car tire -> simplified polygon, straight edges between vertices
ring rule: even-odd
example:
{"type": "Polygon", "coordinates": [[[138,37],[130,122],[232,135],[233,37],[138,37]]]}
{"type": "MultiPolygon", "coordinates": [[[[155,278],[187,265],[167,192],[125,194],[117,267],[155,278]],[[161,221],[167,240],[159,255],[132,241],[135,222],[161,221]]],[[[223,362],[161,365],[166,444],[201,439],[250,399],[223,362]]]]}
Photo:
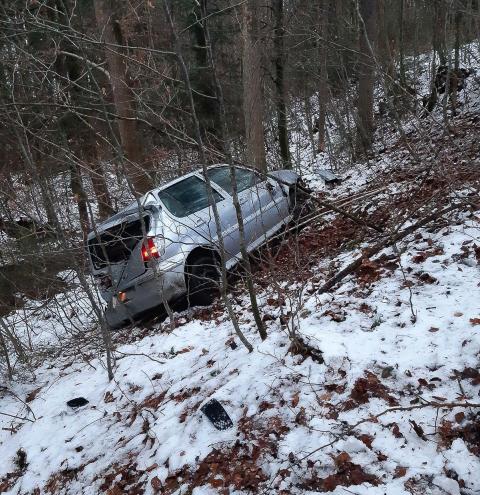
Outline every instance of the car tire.
{"type": "Polygon", "coordinates": [[[187,266],[187,294],[189,305],[196,306],[209,306],[219,294],[220,270],[217,259],[214,255],[202,254],[192,259],[187,266]]]}
{"type": "Polygon", "coordinates": [[[294,222],[299,222],[302,218],[306,216],[312,212],[311,200],[311,194],[305,187],[303,181],[299,180],[295,185],[291,186],[289,192],[289,206],[291,215],[294,222]]]}

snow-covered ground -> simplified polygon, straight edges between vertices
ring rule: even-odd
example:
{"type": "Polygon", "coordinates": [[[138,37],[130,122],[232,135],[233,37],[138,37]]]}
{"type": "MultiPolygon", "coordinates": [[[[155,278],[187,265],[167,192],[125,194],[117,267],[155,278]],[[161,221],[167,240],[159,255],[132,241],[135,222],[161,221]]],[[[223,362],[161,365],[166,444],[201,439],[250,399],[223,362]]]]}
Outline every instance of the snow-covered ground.
{"type": "MultiPolygon", "coordinates": [[[[479,430],[477,417],[480,383],[477,373],[480,347],[480,301],[479,276],[480,217],[465,213],[434,233],[424,229],[397,247],[401,253],[400,262],[390,249],[384,252],[388,260],[366,267],[333,294],[316,295],[324,270],[334,262],[344,266],[357,252],[345,252],[336,260],[320,260],[313,271],[319,273],[301,287],[285,287],[285,294],[301,293],[303,302],[285,297],[285,306],[267,290],[261,295],[263,314],[267,315],[268,339],[262,342],[256,333],[245,295],[238,296],[235,310],[241,317],[242,328],[256,349],[251,355],[242,347],[221,307],[177,315],[175,331],[167,321],[147,336],[116,349],[115,380],[109,383],[102,357],[85,356],[85,361],[66,356],[47,359],[24,383],[10,384],[2,399],[0,422],[0,475],[6,476],[0,487],[6,493],[112,493],[184,493],[187,486],[195,487],[194,494],[221,493],[224,486],[237,493],[307,493],[332,489],[334,493],[402,494],[415,493],[480,493],[479,430]],[[286,322],[280,315],[296,310],[295,330],[323,353],[324,364],[291,352],[286,322]],[[235,427],[218,432],[199,410],[212,396],[220,401],[232,418],[235,427]],[[76,411],[66,405],[66,400],[81,396],[90,402],[76,411]],[[477,428],[475,436],[452,432],[471,422],[477,428]],[[25,451],[27,467],[22,471],[18,468],[18,451],[25,451]],[[476,407],[441,407],[441,403],[476,403],[476,407]]],[[[47,312],[39,316],[35,326],[44,325],[47,312]]],[[[55,319],[46,319],[54,336],[55,319]]]]}

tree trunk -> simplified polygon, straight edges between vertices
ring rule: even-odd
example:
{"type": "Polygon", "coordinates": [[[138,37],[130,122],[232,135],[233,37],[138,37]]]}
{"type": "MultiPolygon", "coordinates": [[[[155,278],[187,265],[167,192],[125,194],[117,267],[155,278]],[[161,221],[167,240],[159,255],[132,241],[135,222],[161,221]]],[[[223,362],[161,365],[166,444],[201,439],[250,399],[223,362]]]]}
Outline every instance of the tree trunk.
{"type": "Polygon", "coordinates": [[[447,65],[445,33],[446,15],[447,6],[444,0],[433,0],[434,15],[433,26],[433,50],[437,53],[439,57],[440,65],[447,65]]]}
{"type": "Polygon", "coordinates": [[[457,106],[457,100],[458,76],[460,65],[460,55],[461,35],[462,13],[462,8],[466,8],[465,7],[460,0],[457,0],[455,11],[454,22],[455,31],[454,36],[454,70],[451,79],[451,99],[452,109],[455,114],[457,106]]]}
{"type": "Polygon", "coordinates": [[[284,9],[283,0],[273,0],[273,7],[275,20],[274,39],[275,65],[276,111],[277,109],[278,135],[282,164],[284,168],[291,168],[288,135],[286,105],[286,90],[284,68],[285,61],[284,38],[285,34],[284,21],[284,9]]]}
{"type": "Polygon", "coordinates": [[[320,2],[318,25],[320,38],[319,43],[319,85],[320,85],[318,93],[319,103],[319,113],[316,125],[318,132],[318,142],[317,151],[321,152],[325,151],[325,129],[327,110],[328,97],[329,93],[328,88],[327,63],[328,22],[329,10],[332,7],[329,1],[324,0],[320,2]]]}
{"type": "Polygon", "coordinates": [[[359,80],[358,87],[358,102],[357,107],[358,113],[357,136],[357,150],[365,152],[369,149],[373,141],[374,124],[373,113],[373,99],[375,76],[375,63],[372,52],[376,39],[376,4],[375,0],[359,0],[359,6],[360,28],[359,80]]]}
{"type": "Polygon", "coordinates": [[[405,53],[404,28],[405,6],[405,0],[399,0],[399,5],[400,9],[399,16],[399,72],[400,84],[402,88],[406,85],[405,62],[405,53]]]}
{"type": "Polygon", "coordinates": [[[89,164],[89,172],[98,206],[99,216],[100,220],[103,220],[109,217],[114,211],[111,199],[106,182],[103,168],[97,157],[93,157],[92,161],[89,164]]]}
{"type": "Polygon", "coordinates": [[[267,171],[265,150],[263,120],[263,81],[261,69],[261,62],[258,20],[259,11],[256,0],[248,0],[243,3],[242,35],[243,47],[243,69],[242,73],[243,83],[243,106],[247,151],[247,162],[262,171],[267,171]]]}
{"type": "Polygon", "coordinates": [[[105,52],[110,74],[110,82],[118,118],[118,127],[124,155],[128,162],[125,167],[127,175],[136,194],[143,194],[153,186],[148,174],[148,167],[145,161],[144,150],[141,134],[138,129],[136,118],[136,111],[135,98],[129,83],[128,69],[121,52],[123,44],[123,39],[119,23],[115,20],[116,16],[113,0],[95,0],[94,4],[98,30],[106,43],[105,52]]]}
{"type": "Polygon", "coordinates": [[[87,196],[84,189],[80,166],[76,163],[72,163],[70,167],[71,175],[70,185],[75,201],[76,201],[79,214],[80,224],[81,229],[84,242],[85,242],[90,229],[87,201],[87,196]]]}
{"type": "Polygon", "coordinates": [[[386,0],[380,0],[378,4],[378,9],[377,13],[379,37],[378,40],[378,52],[383,74],[382,73],[387,97],[389,98],[395,94],[395,72],[394,53],[395,49],[394,44],[394,38],[390,36],[390,34],[386,17],[386,0]]]}
{"type": "MultiPolygon", "coordinates": [[[[212,146],[220,152],[225,152],[219,133],[221,126],[218,101],[215,97],[215,90],[207,53],[208,49],[205,32],[202,21],[202,8],[207,11],[206,15],[208,16],[207,5],[198,3],[187,20],[194,39],[192,50],[195,61],[195,65],[194,70],[190,70],[191,74],[190,78],[194,95],[194,101],[202,132],[202,138],[208,146],[212,146]]],[[[218,161],[218,155],[214,154],[213,159],[218,161]]]]}
{"type": "MultiPolygon", "coordinates": [[[[221,226],[219,212],[216,204],[213,198],[212,186],[207,171],[207,166],[203,158],[204,154],[203,144],[200,127],[195,108],[195,104],[188,70],[182,54],[180,41],[176,32],[170,9],[169,0],[164,0],[164,5],[165,13],[169,23],[173,38],[175,51],[189,99],[194,127],[205,180],[208,197],[211,205],[214,218],[220,251],[222,280],[220,288],[223,300],[226,306],[233,325],[238,336],[249,352],[253,352],[253,348],[243,334],[241,330],[226,292],[227,286],[227,275],[225,261],[225,254],[224,241],[221,230],[221,226]]],[[[208,41],[208,55],[212,67],[212,71],[216,71],[211,50],[211,45],[208,41]]],[[[202,10],[203,24],[206,28],[206,16],[203,15],[206,11],[206,1],[202,0],[202,10]]],[[[216,95],[223,108],[223,96],[220,88],[220,92],[216,95]]],[[[221,131],[224,136],[226,133],[226,122],[223,121],[221,131]]],[[[208,30],[205,30],[206,38],[209,40],[208,30]]],[[[219,88],[216,84],[216,92],[219,88]]],[[[215,72],[214,77],[216,81],[215,72]]]]}

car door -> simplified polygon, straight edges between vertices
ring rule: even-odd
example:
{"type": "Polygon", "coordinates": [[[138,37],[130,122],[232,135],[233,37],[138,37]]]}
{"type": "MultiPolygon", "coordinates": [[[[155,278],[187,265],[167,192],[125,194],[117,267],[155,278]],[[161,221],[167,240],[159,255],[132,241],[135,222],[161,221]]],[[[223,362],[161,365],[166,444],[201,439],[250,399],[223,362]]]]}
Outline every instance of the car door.
{"type": "MultiPolygon", "coordinates": [[[[288,204],[282,205],[281,200],[284,196],[278,183],[266,179],[253,170],[235,166],[235,173],[237,188],[238,200],[241,208],[244,228],[246,246],[258,245],[259,242],[272,227],[281,221],[282,215],[286,215],[282,209],[284,205],[288,209],[288,204]]],[[[230,166],[220,166],[209,169],[209,177],[211,181],[222,189],[231,197],[233,193],[230,166]]],[[[229,242],[238,244],[237,251],[238,253],[240,242],[235,208],[222,212],[223,221],[228,225],[237,226],[236,230],[231,228],[227,230],[227,237],[229,242]]]]}
{"type": "MultiPolygon", "coordinates": [[[[233,201],[232,193],[233,193],[231,180],[230,167],[226,166],[219,166],[208,169],[208,173],[209,179],[213,187],[219,188],[227,199],[218,210],[222,229],[222,233],[225,249],[229,258],[232,258],[232,264],[234,259],[238,259],[240,251],[240,236],[236,210],[233,201]]],[[[239,183],[237,178],[238,197],[241,208],[244,228],[245,239],[247,246],[254,240],[254,232],[252,220],[254,219],[254,206],[252,196],[243,182],[239,183]]]]}
{"type": "Polygon", "coordinates": [[[255,236],[257,240],[256,244],[259,244],[267,239],[270,235],[272,230],[282,223],[288,215],[288,199],[281,185],[275,180],[258,174],[259,177],[255,184],[251,186],[251,192],[253,199],[255,210],[255,236]]]}

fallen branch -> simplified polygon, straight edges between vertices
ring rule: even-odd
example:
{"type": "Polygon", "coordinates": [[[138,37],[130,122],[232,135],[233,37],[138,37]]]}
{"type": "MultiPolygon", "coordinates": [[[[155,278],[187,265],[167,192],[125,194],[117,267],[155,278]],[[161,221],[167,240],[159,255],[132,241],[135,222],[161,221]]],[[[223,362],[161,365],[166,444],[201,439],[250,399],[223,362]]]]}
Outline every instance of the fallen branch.
{"type": "MultiPolygon", "coordinates": [[[[379,233],[384,233],[383,229],[373,224],[368,221],[361,218],[335,205],[331,201],[322,200],[311,195],[311,190],[303,185],[297,183],[295,186],[297,189],[307,194],[313,202],[314,201],[318,205],[333,211],[337,213],[350,219],[356,223],[367,227],[374,230],[379,233]]],[[[279,183],[289,187],[291,186],[291,184],[275,176],[275,180],[279,183]]]]}
{"type": "MultiPolygon", "coordinates": [[[[358,224],[363,225],[379,233],[384,233],[384,230],[382,228],[375,225],[370,222],[359,217],[347,211],[342,208],[336,206],[331,202],[314,197],[312,197],[312,200],[322,207],[327,208],[339,214],[348,218],[358,224]]],[[[300,185],[300,189],[304,189],[301,187],[300,185]]]]}
{"type": "Polygon", "coordinates": [[[326,292],[347,276],[357,270],[362,264],[366,260],[377,254],[387,247],[389,247],[406,237],[418,229],[422,227],[445,214],[464,206],[464,203],[453,205],[430,215],[420,220],[416,223],[408,227],[394,235],[385,239],[373,246],[364,250],[361,256],[360,256],[330,279],[325,282],[318,292],[320,294],[326,292]]]}

